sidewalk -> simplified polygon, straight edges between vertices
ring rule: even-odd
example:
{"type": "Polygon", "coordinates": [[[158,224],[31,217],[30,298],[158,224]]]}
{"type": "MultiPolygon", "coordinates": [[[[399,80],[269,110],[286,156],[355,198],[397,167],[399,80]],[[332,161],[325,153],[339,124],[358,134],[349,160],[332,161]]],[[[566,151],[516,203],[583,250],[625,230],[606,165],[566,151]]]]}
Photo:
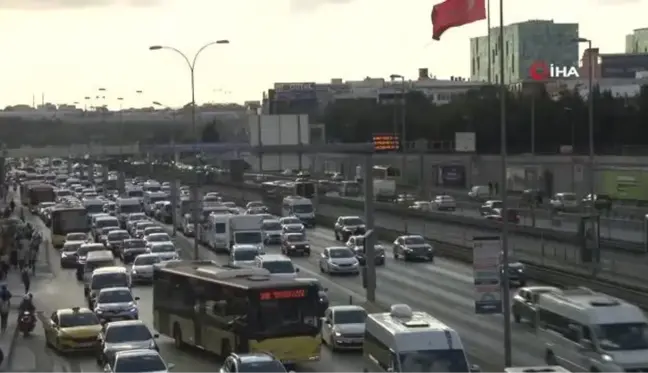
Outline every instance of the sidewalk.
{"type": "Polygon", "coordinates": [[[5,281],[0,282],[0,285],[7,285],[7,287],[12,294],[11,305],[8,320],[8,326],[6,331],[0,334],[0,348],[4,354],[4,360],[0,366],[0,371],[4,371],[9,360],[15,340],[18,334],[17,331],[17,311],[24,294],[24,288],[20,277],[20,273],[16,270],[11,270],[5,281]]]}

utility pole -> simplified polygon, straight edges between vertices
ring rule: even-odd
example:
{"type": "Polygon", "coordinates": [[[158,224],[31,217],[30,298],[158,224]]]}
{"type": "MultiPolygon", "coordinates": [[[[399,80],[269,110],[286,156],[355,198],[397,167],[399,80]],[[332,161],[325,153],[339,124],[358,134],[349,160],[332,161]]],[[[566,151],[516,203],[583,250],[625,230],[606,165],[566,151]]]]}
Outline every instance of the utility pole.
{"type": "MultiPolygon", "coordinates": [[[[376,302],[376,287],[377,283],[375,261],[375,234],[370,233],[365,236],[365,245],[366,287],[366,296],[368,302],[376,302]]],[[[365,190],[365,223],[367,232],[372,232],[374,229],[374,209],[373,176],[371,171],[373,168],[373,162],[372,155],[365,155],[365,170],[364,174],[365,190]]]]}

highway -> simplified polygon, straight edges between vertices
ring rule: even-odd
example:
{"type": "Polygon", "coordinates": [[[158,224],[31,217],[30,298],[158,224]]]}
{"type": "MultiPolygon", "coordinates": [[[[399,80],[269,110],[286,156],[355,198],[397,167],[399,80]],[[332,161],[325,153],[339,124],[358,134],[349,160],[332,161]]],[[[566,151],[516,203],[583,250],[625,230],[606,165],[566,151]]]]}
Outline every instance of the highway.
{"type": "MultiPolygon", "coordinates": [[[[579,247],[566,243],[511,235],[509,239],[509,247],[514,256],[538,264],[568,269],[589,274],[590,268],[581,265],[579,247]]],[[[376,227],[406,232],[413,234],[420,234],[428,238],[463,246],[471,246],[472,236],[492,235],[494,232],[450,224],[431,222],[420,219],[409,219],[380,212],[374,214],[376,227]]],[[[645,286],[645,272],[648,265],[648,257],[634,255],[630,253],[603,251],[601,278],[627,282],[634,285],[645,286]]],[[[320,204],[317,207],[317,214],[335,218],[346,215],[358,215],[363,216],[363,212],[349,207],[320,204]]],[[[261,200],[262,196],[254,192],[245,191],[219,186],[218,190],[227,195],[248,200],[261,200]]],[[[476,211],[473,216],[478,217],[476,211]]]]}

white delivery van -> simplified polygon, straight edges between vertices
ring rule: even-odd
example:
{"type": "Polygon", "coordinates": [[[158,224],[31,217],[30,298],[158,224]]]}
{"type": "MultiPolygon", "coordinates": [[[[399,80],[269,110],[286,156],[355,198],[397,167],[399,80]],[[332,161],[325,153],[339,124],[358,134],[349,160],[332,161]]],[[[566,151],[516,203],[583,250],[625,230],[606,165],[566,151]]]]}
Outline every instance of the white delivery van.
{"type": "Polygon", "coordinates": [[[206,243],[209,248],[216,252],[230,252],[229,238],[230,236],[229,222],[231,215],[213,214],[209,216],[206,226],[206,243]]]}
{"type": "Polygon", "coordinates": [[[365,335],[363,345],[364,372],[464,372],[479,371],[479,367],[469,365],[466,352],[460,337],[457,332],[434,317],[424,312],[414,312],[407,304],[396,304],[391,306],[390,312],[369,314],[365,322],[365,335]]]}
{"type": "Polygon", "coordinates": [[[559,365],[573,372],[585,371],[596,372],[625,372],[643,371],[648,369],[648,320],[639,307],[623,300],[599,293],[587,288],[575,288],[541,294],[536,304],[536,315],[537,335],[545,344],[545,360],[548,365],[559,365]]]}
{"type": "Polygon", "coordinates": [[[300,219],[305,226],[310,227],[315,227],[315,210],[311,200],[310,199],[298,196],[288,196],[284,198],[282,205],[282,215],[285,217],[294,216],[300,219]]]}
{"type": "Polygon", "coordinates": [[[120,224],[121,228],[125,230],[128,217],[130,214],[143,212],[142,205],[138,198],[117,198],[115,202],[115,212],[120,224]]]}
{"type": "Polygon", "coordinates": [[[256,245],[262,252],[264,249],[264,234],[262,229],[263,221],[263,217],[258,215],[229,215],[229,248],[239,244],[250,245],[256,245]]]}

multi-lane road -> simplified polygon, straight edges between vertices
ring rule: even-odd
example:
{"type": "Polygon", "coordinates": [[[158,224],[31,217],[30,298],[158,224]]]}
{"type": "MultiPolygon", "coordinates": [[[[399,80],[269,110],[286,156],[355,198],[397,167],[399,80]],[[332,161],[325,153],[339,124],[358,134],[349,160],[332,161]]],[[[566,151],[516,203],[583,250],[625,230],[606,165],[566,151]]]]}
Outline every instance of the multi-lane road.
{"type": "MultiPolygon", "coordinates": [[[[386,266],[378,269],[377,300],[383,304],[407,303],[416,309],[427,311],[457,330],[467,345],[472,362],[478,364],[486,371],[500,370],[503,362],[502,316],[478,316],[474,314],[472,269],[468,266],[439,258],[434,264],[424,263],[405,263],[388,258],[386,266]]],[[[92,356],[62,356],[46,348],[42,327],[38,326],[31,338],[18,337],[12,358],[8,369],[15,371],[51,371],[90,372],[98,369],[92,356]]],[[[320,273],[317,264],[317,258],[325,247],[340,244],[334,241],[332,231],[323,227],[308,231],[314,253],[308,258],[296,258],[295,263],[301,270],[301,276],[319,278],[328,290],[333,303],[364,303],[364,291],[359,277],[329,277],[320,273]]],[[[53,276],[36,290],[37,307],[46,315],[58,308],[84,304],[82,287],[69,270],[60,269],[57,262],[57,252],[50,248],[51,265],[53,276]]],[[[167,361],[175,363],[177,371],[213,371],[219,367],[217,358],[195,351],[179,351],[175,349],[171,340],[161,336],[160,341],[161,352],[167,361]]],[[[542,364],[543,348],[527,325],[513,325],[514,364],[524,366],[542,364]]],[[[324,346],[321,361],[297,367],[299,371],[362,371],[361,357],[356,353],[333,354],[324,346]]],[[[140,298],[141,318],[152,327],[152,292],[149,286],[134,287],[134,294],[140,298]]],[[[193,241],[178,234],[176,244],[187,258],[193,251],[193,241]]],[[[226,258],[201,247],[200,252],[201,258],[224,262],[226,258]]],[[[32,218],[36,227],[47,233],[47,229],[36,218],[32,218]]],[[[280,249],[271,247],[267,251],[274,252],[280,249]]]]}

